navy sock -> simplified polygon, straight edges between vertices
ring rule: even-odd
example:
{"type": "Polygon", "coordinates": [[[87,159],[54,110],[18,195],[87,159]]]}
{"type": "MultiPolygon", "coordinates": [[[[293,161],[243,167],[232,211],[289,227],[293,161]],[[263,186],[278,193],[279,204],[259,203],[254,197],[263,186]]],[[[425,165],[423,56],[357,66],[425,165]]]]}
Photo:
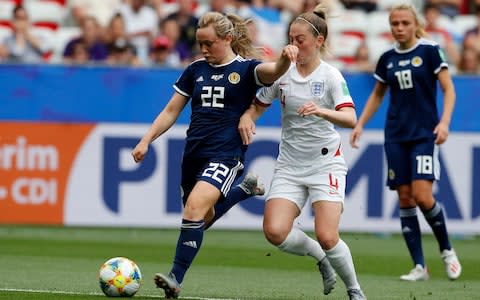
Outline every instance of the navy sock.
{"type": "Polygon", "coordinates": [[[441,253],[444,250],[450,250],[451,246],[448,235],[444,216],[443,211],[440,205],[436,201],[434,205],[429,211],[422,211],[435,236],[437,240],[439,247],[441,253]]]}
{"type": "Polygon", "coordinates": [[[171,273],[175,275],[176,280],[182,284],[184,276],[191,264],[199,250],[201,246],[203,240],[204,226],[204,221],[191,221],[182,219],[181,231],[177,243],[176,252],[173,265],[171,271],[171,273]]]}
{"type": "Polygon", "coordinates": [[[235,205],[241,201],[247,199],[253,195],[248,194],[244,191],[238,186],[236,186],[230,190],[225,198],[221,201],[217,202],[214,206],[215,215],[210,223],[206,225],[206,230],[216,221],[235,205]]]}
{"type": "Polygon", "coordinates": [[[412,208],[400,208],[400,216],[402,231],[403,236],[412,259],[415,265],[418,264],[425,266],[421,238],[421,233],[416,211],[416,207],[412,208]]]}

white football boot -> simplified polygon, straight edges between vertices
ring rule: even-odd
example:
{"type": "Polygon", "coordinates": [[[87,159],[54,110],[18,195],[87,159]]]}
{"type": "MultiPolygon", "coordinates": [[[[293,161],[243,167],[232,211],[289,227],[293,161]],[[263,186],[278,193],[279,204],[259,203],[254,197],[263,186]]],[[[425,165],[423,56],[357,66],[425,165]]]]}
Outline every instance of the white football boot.
{"type": "Polygon", "coordinates": [[[457,256],[453,248],[450,250],[443,250],[441,254],[441,256],[444,262],[447,275],[450,280],[454,280],[458,278],[461,274],[462,268],[457,256]]]}
{"type": "Polygon", "coordinates": [[[364,294],[361,289],[349,289],[348,288],[347,293],[349,297],[349,300],[367,300],[366,296],[364,294]]]}
{"type": "Polygon", "coordinates": [[[336,281],[336,274],[327,257],[324,257],[322,260],[317,263],[320,272],[322,276],[324,289],[324,295],[328,295],[333,289],[335,285],[336,281]]]}
{"type": "Polygon", "coordinates": [[[426,266],[424,268],[422,265],[418,264],[407,274],[399,276],[401,280],[408,281],[417,281],[428,280],[429,278],[428,270],[426,266]]]}
{"type": "Polygon", "coordinates": [[[251,174],[253,173],[248,173],[239,185],[240,188],[245,192],[250,195],[255,196],[261,196],[265,194],[265,188],[263,184],[259,181],[258,176],[251,174]]]}
{"type": "Polygon", "coordinates": [[[157,287],[163,289],[165,293],[165,298],[168,299],[177,299],[181,290],[180,284],[177,281],[174,275],[170,273],[167,275],[160,273],[156,273],[154,277],[154,281],[157,287]]]}

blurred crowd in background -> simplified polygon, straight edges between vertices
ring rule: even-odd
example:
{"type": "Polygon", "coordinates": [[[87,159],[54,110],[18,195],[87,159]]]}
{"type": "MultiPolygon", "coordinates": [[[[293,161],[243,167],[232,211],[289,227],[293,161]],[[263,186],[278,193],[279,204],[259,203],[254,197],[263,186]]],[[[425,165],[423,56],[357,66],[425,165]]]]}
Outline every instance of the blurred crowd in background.
{"type": "MultiPolygon", "coordinates": [[[[252,19],[248,24],[252,41],[258,49],[258,57],[263,60],[273,60],[286,42],[289,22],[302,12],[311,10],[319,3],[328,8],[329,23],[328,50],[325,60],[344,71],[359,72],[372,72],[381,53],[392,46],[393,40],[390,33],[388,18],[389,8],[401,2],[393,0],[204,0],[0,0],[0,63],[94,64],[98,65],[182,68],[202,56],[195,41],[195,31],[199,17],[207,11],[216,11],[224,13],[234,13],[246,19],[252,19]]],[[[433,39],[443,48],[453,74],[480,74],[480,0],[407,0],[403,3],[410,3],[422,14],[428,38],[433,39]]]]}

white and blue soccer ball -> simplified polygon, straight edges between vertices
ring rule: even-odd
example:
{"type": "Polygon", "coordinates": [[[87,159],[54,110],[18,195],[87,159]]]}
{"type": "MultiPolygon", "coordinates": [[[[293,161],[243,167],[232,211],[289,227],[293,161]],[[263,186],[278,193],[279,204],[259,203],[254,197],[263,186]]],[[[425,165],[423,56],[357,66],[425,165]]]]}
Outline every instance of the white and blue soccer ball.
{"type": "Polygon", "coordinates": [[[140,269],[134,261],[124,257],[115,257],[108,260],[100,267],[99,274],[99,281],[100,287],[106,296],[113,297],[131,297],[140,289],[142,282],[142,277],[140,269]]]}

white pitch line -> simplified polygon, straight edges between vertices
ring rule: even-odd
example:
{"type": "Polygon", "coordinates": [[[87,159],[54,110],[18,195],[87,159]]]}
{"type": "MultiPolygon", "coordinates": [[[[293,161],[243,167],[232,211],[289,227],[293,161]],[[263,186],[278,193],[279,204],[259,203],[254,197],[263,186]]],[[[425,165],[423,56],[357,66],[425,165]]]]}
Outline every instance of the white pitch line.
{"type": "MultiPolygon", "coordinates": [[[[38,293],[60,294],[69,295],[88,295],[95,296],[104,295],[103,293],[91,292],[75,292],[67,291],[51,290],[29,289],[7,288],[0,288],[0,293],[1,291],[10,292],[15,292],[38,293]]],[[[191,297],[180,297],[180,299],[204,300],[238,300],[240,299],[224,298],[213,298],[191,297]]],[[[154,298],[159,298],[163,299],[165,297],[158,295],[140,295],[139,293],[139,297],[154,298]]]]}

